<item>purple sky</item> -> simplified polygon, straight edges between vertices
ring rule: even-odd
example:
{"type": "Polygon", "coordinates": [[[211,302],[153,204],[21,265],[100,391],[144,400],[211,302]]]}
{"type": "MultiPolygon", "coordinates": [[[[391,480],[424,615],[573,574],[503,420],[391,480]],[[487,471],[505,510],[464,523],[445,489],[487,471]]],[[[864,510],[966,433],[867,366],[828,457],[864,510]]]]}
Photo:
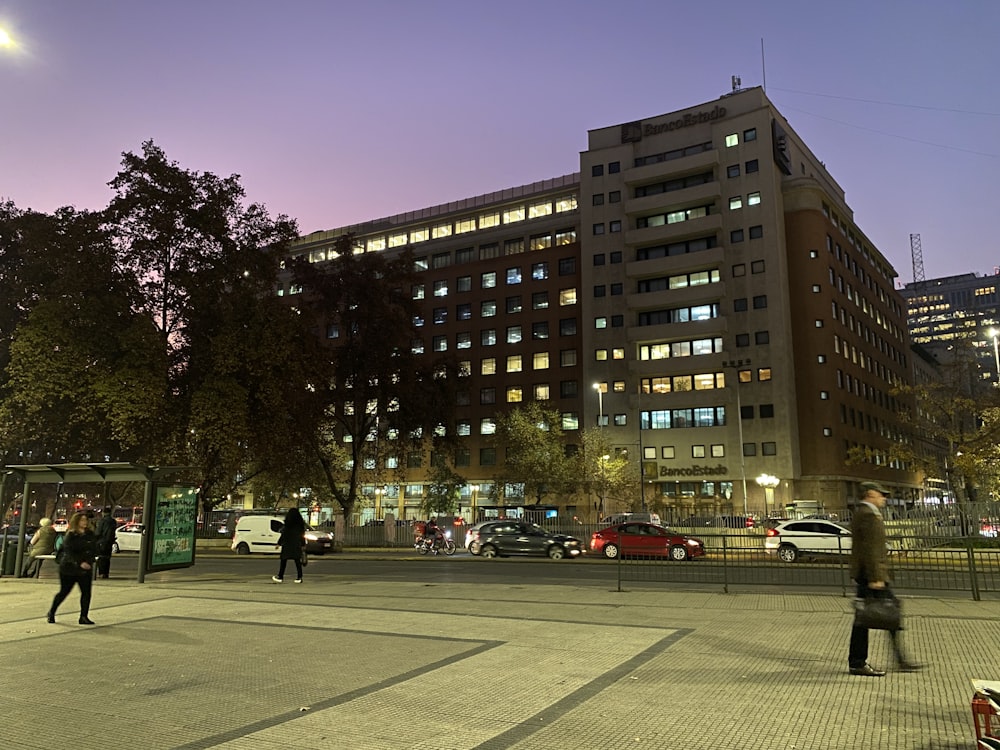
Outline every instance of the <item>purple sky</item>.
{"type": "Polygon", "coordinates": [[[762,84],[761,38],[764,42],[767,93],[845,190],[857,223],[895,266],[902,282],[912,281],[909,233],[921,234],[926,277],[973,271],[989,275],[1000,262],[995,229],[999,140],[1000,2],[993,0],[879,2],[850,0],[825,7],[796,0],[702,0],[698,2],[551,0],[364,0],[0,0],[0,26],[19,42],[17,49],[0,49],[0,195],[23,209],[103,208],[112,196],[106,184],[119,170],[121,151],[137,151],[150,138],[185,169],[241,176],[249,199],[297,219],[302,233],[346,225],[578,171],[587,130],[662,114],[711,100],[730,90],[730,75],[739,74],[745,87],[762,84]]]}

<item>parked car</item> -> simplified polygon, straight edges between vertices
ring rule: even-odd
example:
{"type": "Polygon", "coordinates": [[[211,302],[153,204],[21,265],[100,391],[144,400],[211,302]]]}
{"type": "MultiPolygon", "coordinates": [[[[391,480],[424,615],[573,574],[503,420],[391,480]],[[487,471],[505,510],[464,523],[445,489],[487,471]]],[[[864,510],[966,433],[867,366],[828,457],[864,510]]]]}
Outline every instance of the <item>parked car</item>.
{"type": "Polygon", "coordinates": [[[580,556],[584,551],[584,546],[580,539],[567,535],[551,533],[538,525],[514,520],[507,520],[496,524],[485,533],[479,534],[479,554],[487,558],[512,555],[541,555],[556,559],[580,556]]]}
{"type": "Polygon", "coordinates": [[[141,540],[144,529],[144,525],[140,523],[129,523],[117,528],[112,550],[115,554],[124,551],[136,552],[140,551],[141,545],[141,540]]]}
{"type": "Polygon", "coordinates": [[[690,560],[705,554],[704,542],[698,538],[686,535],[659,525],[641,522],[630,522],[605,528],[593,534],[590,541],[590,551],[601,554],[608,558],[613,559],[619,556],[666,557],[676,561],[690,560]]]}
{"type": "Polygon", "coordinates": [[[772,529],[767,530],[765,540],[765,551],[770,554],[776,554],[780,560],[790,563],[795,561],[804,554],[829,554],[850,553],[852,538],[850,529],[835,522],[819,519],[801,519],[782,522],[772,529]]]}
{"type": "MultiPolygon", "coordinates": [[[[230,548],[238,554],[249,554],[253,552],[268,554],[279,554],[280,550],[277,545],[284,522],[283,516],[267,515],[245,515],[238,519],[230,548]]],[[[305,535],[307,552],[311,554],[322,554],[333,549],[333,534],[315,529],[307,525],[305,535]]]]}

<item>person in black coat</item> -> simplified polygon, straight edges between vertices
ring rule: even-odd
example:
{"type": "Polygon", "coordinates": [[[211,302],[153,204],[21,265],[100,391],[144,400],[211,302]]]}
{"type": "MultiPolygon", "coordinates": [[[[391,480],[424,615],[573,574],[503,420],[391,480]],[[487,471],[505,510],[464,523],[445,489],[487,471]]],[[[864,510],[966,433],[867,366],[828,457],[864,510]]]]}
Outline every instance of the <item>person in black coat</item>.
{"type": "Polygon", "coordinates": [[[105,506],[100,520],[97,525],[96,532],[98,574],[101,579],[109,579],[110,565],[113,547],[116,537],[116,533],[118,525],[116,520],[113,516],[113,510],[111,506],[105,506]]]}
{"type": "Polygon", "coordinates": [[[303,570],[302,561],[302,555],[305,545],[305,539],[306,523],[296,508],[291,508],[286,515],[277,546],[281,547],[279,572],[276,576],[272,576],[272,580],[277,583],[281,583],[289,560],[294,561],[297,574],[294,583],[301,583],[303,570]]]}
{"type": "Polygon", "coordinates": [[[91,600],[92,580],[92,568],[96,553],[96,538],[89,526],[89,519],[82,513],[76,513],[71,516],[57,558],[59,567],[60,589],[55,596],[47,616],[48,623],[54,623],[57,609],[69,594],[75,585],[79,585],[81,594],[79,623],[85,625],[95,625],[88,617],[91,600]]]}

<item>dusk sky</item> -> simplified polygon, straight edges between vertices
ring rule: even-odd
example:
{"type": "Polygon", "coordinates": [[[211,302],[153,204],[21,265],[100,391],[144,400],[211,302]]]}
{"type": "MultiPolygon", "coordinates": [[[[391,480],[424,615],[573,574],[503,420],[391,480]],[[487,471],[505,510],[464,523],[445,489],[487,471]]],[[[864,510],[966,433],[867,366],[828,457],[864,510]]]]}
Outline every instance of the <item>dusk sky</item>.
{"type": "Polygon", "coordinates": [[[16,43],[0,49],[0,197],[23,209],[104,208],[124,150],[138,153],[149,138],[188,170],[240,175],[249,200],[296,219],[302,234],[360,222],[575,172],[590,129],[646,118],[714,100],[731,89],[731,75],[741,75],[743,88],[765,84],[768,96],[845,190],[857,224],[895,266],[901,282],[912,281],[910,233],[921,234],[926,278],[969,272],[991,275],[1000,263],[996,229],[990,223],[1000,212],[995,176],[1000,165],[1000,2],[994,0],[810,3],[799,0],[589,1],[364,0],[0,0],[0,25],[16,43]]]}

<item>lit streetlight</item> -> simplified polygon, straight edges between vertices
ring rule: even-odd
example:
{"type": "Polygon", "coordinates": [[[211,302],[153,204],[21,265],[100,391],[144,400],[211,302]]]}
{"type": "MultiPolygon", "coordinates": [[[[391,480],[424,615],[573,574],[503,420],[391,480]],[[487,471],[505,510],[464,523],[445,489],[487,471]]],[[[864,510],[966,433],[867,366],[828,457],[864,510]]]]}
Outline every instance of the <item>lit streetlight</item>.
{"type": "Polygon", "coordinates": [[[477,519],[477,495],[480,488],[479,484],[470,484],[471,496],[471,514],[472,522],[475,523],[477,519]]]}
{"type": "Polygon", "coordinates": [[[593,388],[597,391],[599,402],[598,426],[603,427],[604,420],[603,418],[604,414],[603,409],[603,400],[604,386],[600,383],[594,383],[593,388]]]}
{"type": "Polygon", "coordinates": [[[755,478],[756,483],[764,489],[765,493],[765,511],[769,512],[773,509],[774,501],[774,490],[780,483],[779,477],[767,474],[762,474],[755,478]]]}

